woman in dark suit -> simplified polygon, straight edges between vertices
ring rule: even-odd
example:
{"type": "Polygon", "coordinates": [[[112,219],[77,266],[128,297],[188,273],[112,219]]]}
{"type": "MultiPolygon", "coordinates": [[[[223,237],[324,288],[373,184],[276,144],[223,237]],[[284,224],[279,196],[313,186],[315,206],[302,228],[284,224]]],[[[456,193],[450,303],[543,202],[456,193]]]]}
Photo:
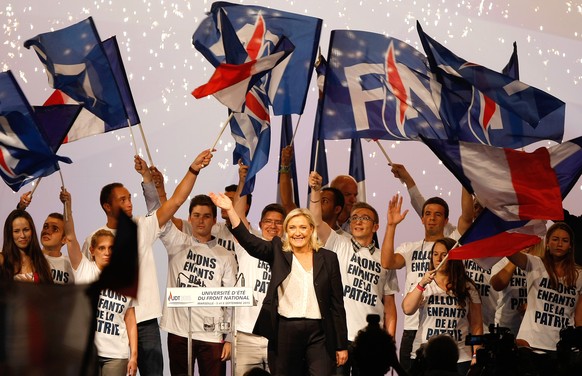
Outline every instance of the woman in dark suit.
{"type": "Polygon", "coordinates": [[[210,196],[217,206],[227,211],[232,227],[232,233],[249,254],[269,263],[271,268],[271,280],[258,318],[253,332],[269,339],[269,367],[273,375],[303,375],[306,371],[309,375],[318,376],[331,375],[336,367],[345,363],[347,359],[347,329],[339,264],[335,253],[319,247],[312,214],[306,209],[295,209],[288,214],[283,224],[285,241],[276,236],[272,241],[267,241],[250,234],[233,208],[232,201],[226,195],[210,193],[210,196]]]}

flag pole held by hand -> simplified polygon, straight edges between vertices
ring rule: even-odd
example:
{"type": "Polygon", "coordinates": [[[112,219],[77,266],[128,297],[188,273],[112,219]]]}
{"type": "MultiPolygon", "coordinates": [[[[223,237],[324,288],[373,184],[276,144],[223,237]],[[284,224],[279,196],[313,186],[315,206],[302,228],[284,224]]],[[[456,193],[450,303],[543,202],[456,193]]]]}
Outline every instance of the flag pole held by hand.
{"type": "Polygon", "coordinates": [[[136,124],[138,125],[143,140],[147,155],[149,160],[150,166],[154,166],[153,160],[151,155],[145,134],[142,127],[141,123],[136,124]]]}
{"type": "Polygon", "coordinates": [[[135,154],[133,155],[137,155],[139,154],[137,149],[137,145],[136,144],[135,139],[131,126],[130,120],[128,118],[127,120],[128,126],[130,133],[130,134],[134,147],[135,154]]]}
{"type": "Polygon", "coordinates": [[[392,165],[392,162],[386,151],[377,138],[376,140],[374,140],[377,144],[387,160],[389,165],[392,165]]]}
{"type": "Polygon", "coordinates": [[[215,150],[215,147],[218,142],[220,139],[230,121],[234,115],[234,113],[232,110],[230,114],[224,123],[220,132],[216,140],[210,150],[215,150]]]}
{"type": "Polygon", "coordinates": [[[31,191],[30,196],[31,200],[33,196],[33,195],[39,184],[42,178],[43,177],[39,177],[36,181],[36,183],[31,191]]]}
{"type": "MultiPolygon", "coordinates": [[[[65,201],[64,206],[64,212],[63,210],[64,216],[64,220],[67,221],[69,220],[68,215],[67,204],[65,201]]],[[[59,167],[58,171],[60,176],[62,189],[66,189],[61,169],[59,167]]]]}
{"type": "Polygon", "coordinates": [[[457,241],[455,244],[443,259],[440,263],[435,269],[435,272],[439,272],[437,271],[445,264],[448,259],[449,255],[451,251],[459,246],[459,242],[457,241]]]}
{"type": "Polygon", "coordinates": [[[300,114],[294,131],[289,146],[292,146],[294,142],[294,141],[298,128],[301,118],[301,114],[300,114]]]}

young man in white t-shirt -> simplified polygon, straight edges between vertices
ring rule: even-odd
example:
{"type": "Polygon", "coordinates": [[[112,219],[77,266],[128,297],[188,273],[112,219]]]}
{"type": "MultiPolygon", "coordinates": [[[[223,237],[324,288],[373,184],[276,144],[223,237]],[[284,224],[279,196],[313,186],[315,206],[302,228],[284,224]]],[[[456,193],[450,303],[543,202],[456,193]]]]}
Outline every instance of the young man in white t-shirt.
{"type": "MultiPolygon", "coordinates": [[[[190,202],[189,221],[194,235],[189,235],[181,231],[170,221],[159,236],[168,252],[168,272],[167,287],[234,287],[236,280],[236,261],[233,253],[220,246],[211,232],[213,226],[216,222],[217,208],[207,195],[197,195],[190,202]]],[[[192,328],[192,367],[197,361],[200,374],[207,376],[220,376],[225,374],[225,363],[230,357],[231,342],[230,335],[223,342],[223,333],[213,328],[209,331],[205,331],[204,322],[211,319],[215,326],[220,322],[231,322],[232,309],[219,307],[199,307],[191,312],[190,322],[187,308],[168,308],[165,300],[160,327],[168,333],[168,350],[170,361],[170,373],[175,374],[188,374],[188,331],[192,328]]]]}
{"type": "MultiPolygon", "coordinates": [[[[156,210],[144,217],[134,217],[138,225],[138,242],[139,274],[137,300],[135,309],[138,331],[138,364],[140,376],[153,375],[157,376],[163,374],[163,359],[158,319],[162,314],[162,310],[155,262],[152,248],[154,241],[158,238],[161,228],[173,217],[175,213],[186,200],[192,189],[201,170],[210,164],[212,156],[211,150],[205,150],[198,155],[189,167],[187,173],[176,188],[173,195],[156,210]]],[[[133,218],[133,209],[130,192],[120,183],[111,183],[102,188],[100,196],[100,202],[107,219],[106,225],[101,228],[115,233],[118,225],[117,220],[120,211],[133,218]]],[[[151,173],[145,161],[136,155],[134,159],[136,171],[142,175],[144,184],[150,183],[152,179],[151,173]]],[[[83,254],[89,249],[90,235],[83,246],[83,254]]]]}
{"type": "MultiPolygon", "coordinates": [[[[434,241],[444,237],[444,229],[448,222],[449,209],[447,204],[441,197],[432,197],[424,202],[421,219],[424,229],[424,239],[419,241],[403,243],[395,250],[394,242],[396,227],[406,216],[408,210],[401,212],[402,197],[396,194],[390,201],[388,211],[388,220],[381,253],[382,267],[389,269],[399,269],[406,267],[405,293],[409,291],[411,287],[414,287],[419,277],[423,276],[428,269],[429,261],[429,254],[434,241]]],[[[412,367],[410,358],[413,344],[419,324],[418,312],[413,315],[405,316],[404,329],[400,347],[400,362],[407,371],[412,367]]],[[[457,239],[461,236],[456,230],[450,237],[457,239]]]]}
{"type": "Polygon", "coordinates": [[[359,375],[358,371],[349,360],[353,355],[351,345],[359,331],[367,326],[366,318],[370,314],[379,315],[386,331],[391,335],[395,335],[397,317],[394,294],[399,291],[397,278],[395,272],[381,267],[381,259],[380,250],[375,247],[374,234],[379,226],[379,218],[376,210],[366,203],[358,202],[353,204],[349,220],[351,236],[347,237],[337,233],[322,218],[322,207],[321,202],[324,197],[321,188],[321,176],[315,172],[311,172],[309,180],[311,191],[309,208],[313,214],[317,227],[318,239],[324,243],[324,247],[336,253],[339,259],[347,321],[350,355],[348,359],[348,363],[340,367],[337,374],[348,375],[359,375]]]}
{"type": "Polygon", "coordinates": [[[52,213],[47,216],[41,231],[41,242],[43,254],[49,263],[54,283],[61,284],[75,284],[73,271],[69,257],[60,251],[65,243],[64,218],[62,214],[58,213],[52,213]]]}

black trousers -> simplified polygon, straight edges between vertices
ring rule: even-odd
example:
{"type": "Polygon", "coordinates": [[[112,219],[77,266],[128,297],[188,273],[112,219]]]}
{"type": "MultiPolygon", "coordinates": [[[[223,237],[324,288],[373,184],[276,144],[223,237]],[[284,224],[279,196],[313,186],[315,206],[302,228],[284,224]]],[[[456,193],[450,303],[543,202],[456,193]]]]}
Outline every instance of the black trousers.
{"type": "MultiPolygon", "coordinates": [[[[226,372],[226,363],[221,361],[221,356],[223,347],[223,343],[215,343],[196,340],[192,340],[192,368],[198,362],[198,371],[201,376],[224,376],[226,372]]],[[[183,376],[188,375],[188,338],[168,333],[167,341],[170,364],[170,371],[173,376],[183,376]]]]}
{"type": "Polygon", "coordinates": [[[332,359],[326,349],[325,345],[326,341],[321,320],[303,319],[291,319],[280,317],[276,353],[269,351],[269,366],[274,376],[300,376],[304,375],[319,376],[330,376],[335,369],[335,358],[332,359]]]}
{"type": "Polygon", "coordinates": [[[412,366],[411,355],[413,344],[416,334],[417,330],[404,330],[401,340],[399,355],[399,360],[402,367],[408,372],[411,370],[412,366]]]}

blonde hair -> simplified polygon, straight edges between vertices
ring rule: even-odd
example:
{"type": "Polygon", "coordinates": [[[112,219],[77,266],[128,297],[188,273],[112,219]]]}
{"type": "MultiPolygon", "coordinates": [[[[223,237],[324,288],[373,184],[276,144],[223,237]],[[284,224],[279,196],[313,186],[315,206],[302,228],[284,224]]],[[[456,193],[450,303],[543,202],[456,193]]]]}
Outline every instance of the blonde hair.
{"type": "Polygon", "coordinates": [[[112,239],[116,239],[115,238],[114,234],[110,231],[105,229],[100,229],[93,234],[91,238],[90,244],[90,248],[92,249],[96,247],[98,242],[99,238],[104,237],[111,237],[112,239]]]}
{"type": "Polygon", "coordinates": [[[317,252],[321,246],[318,240],[315,222],[313,218],[312,214],[308,209],[302,208],[297,208],[289,212],[286,217],[283,224],[283,228],[285,234],[283,242],[283,251],[288,252],[292,251],[291,246],[288,239],[287,232],[287,226],[289,221],[295,217],[302,216],[306,218],[309,224],[313,231],[310,239],[309,244],[312,249],[317,252]]]}

